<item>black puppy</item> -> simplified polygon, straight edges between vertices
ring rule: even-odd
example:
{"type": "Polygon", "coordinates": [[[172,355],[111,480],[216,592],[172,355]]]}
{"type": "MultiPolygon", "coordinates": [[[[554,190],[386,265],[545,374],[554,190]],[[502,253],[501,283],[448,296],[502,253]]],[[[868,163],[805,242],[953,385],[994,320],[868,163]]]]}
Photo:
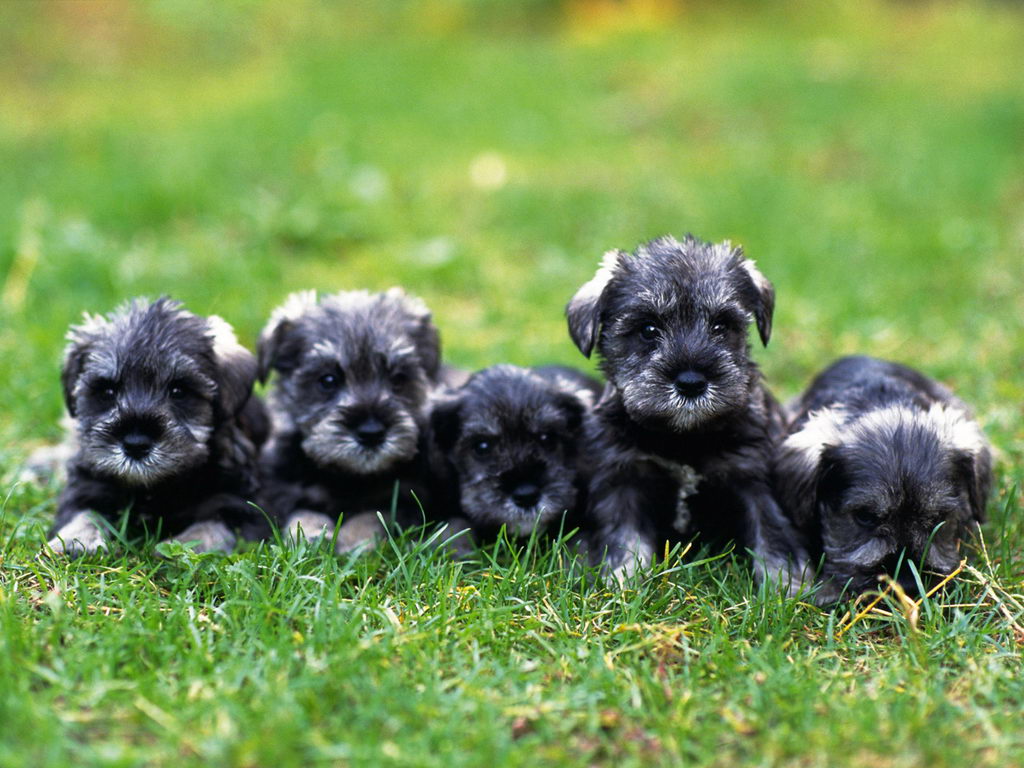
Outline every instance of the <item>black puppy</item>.
{"type": "Polygon", "coordinates": [[[274,427],[260,462],[268,503],[290,537],[331,535],[338,518],[345,516],[335,544],[340,553],[372,542],[382,534],[378,514],[389,515],[398,483],[397,510],[400,523],[409,524],[421,520],[419,506],[427,493],[424,444],[428,401],[441,380],[440,337],[425,304],[396,288],[382,293],[348,291],[318,297],[312,290],[293,294],[273,314],[259,341],[260,375],[265,378],[273,370],[277,375],[270,401],[274,427]]]}
{"type": "Polygon", "coordinates": [[[179,303],[163,298],[151,303],[140,298],[105,317],[90,317],[69,331],[62,378],[65,401],[74,425],[77,448],[68,464],[67,483],[61,495],[49,545],[51,550],[77,556],[105,547],[106,534],[98,516],[113,525],[125,509],[134,528],[145,527],[182,541],[197,541],[197,551],[230,550],[237,531],[250,538],[264,534],[262,514],[248,504],[257,494],[256,445],[266,433],[266,418],[259,400],[250,397],[256,374],[256,360],[239,345],[229,325],[216,316],[204,318],[185,311],[179,303]]]}
{"type": "Polygon", "coordinates": [[[896,569],[908,560],[931,574],[946,574],[958,567],[960,541],[983,521],[991,482],[991,456],[988,444],[967,407],[943,386],[906,366],[867,357],[842,358],[820,374],[793,407],[794,418],[774,464],[776,493],[806,541],[813,559],[824,556],[822,585],[815,598],[821,605],[836,601],[844,590],[853,595],[877,585],[880,574],[894,576],[909,591],[917,587],[909,568],[896,569]]]}
{"type": "MultiPolygon", "coordinates": [[[[578,453],[600,384],[576,370],[558,367],[524,368],[499,364],[473,374],[464,386],[434,406],[431,416],[432,450],[435,478],[443,487],[434,497],[449,517],[449,536],[468,526],[477,538],[491,538],[503,525],[512,536],[522,537],[549,529],[556,519],[564,519],[563,531],[581,528],[579,512],[586,484],[578,453]]],[[[463,552],[471,543],[460,539],[463,552]]]]}
{"type": "Polygon", "coordinates": [[[579,290],[566,308],[570,334],[586,357],[596,348],[608,383],[596,410],[597,436],[587,461],[594,466],[589,503],[607,566],[617,578],[631,574],[637,565],[646,565],[666,540],[675,542],[698,534],[709,540],[733,540],[755,552],[759,577],[768,574],[792,584],[805,565],[803,553],[792,548],[796,540],[770,489],[769,463],[774,441],[782,432],[781,411],[762,383],[760,372],[749,355],[748,326],[753,320],[765,345],[770,337],[775,291],[750,260],[728,243],[710,244],[689,236],[681,243],[668,236],[640,246],[634,253],[608,252],[594,278],[579,290]]]}

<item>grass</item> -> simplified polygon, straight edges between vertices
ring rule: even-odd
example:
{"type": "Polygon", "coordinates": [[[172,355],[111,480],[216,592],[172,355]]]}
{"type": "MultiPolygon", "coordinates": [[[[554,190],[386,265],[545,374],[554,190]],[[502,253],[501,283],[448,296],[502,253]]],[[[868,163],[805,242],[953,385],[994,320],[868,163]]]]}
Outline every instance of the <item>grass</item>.
{"type": "Polygon", "coordinates": [[[164,2],[7,4],[0,11],[0,383],[0,765],[676,765],[1006,766],[1024,762],[1022,644],[1022,435],[1024,137],[1024,17],[1015,4],[569,2],[376,4],[338,8],[311,2],[207,4],[164,2]],[[36,559],[57,492],[17,482],[19,464],[34,444],[56,439],[61,405],[57,377],[63,332],[84,310],[105,311],[130,295],[171,293],[197,312],[223,314],[251,344],[270,311],[291,289],[406,286],[433,307],[452,363],[472,368],[500,361],[584,363],[568,339],[560,309],[607,249],[686,230],[741,242],[779,289],[774,338],[758,357],[774,390],[788,397],[831,357],[857,351],[908,361],[951,385],[974,406],[1000,455],[985,554],[912,615],[894,594],[857,621],[757,590],[743,558],[708,556],[669,561],[633,590],[612,594],[566,573],[559,549],[497,546],[472,563],[451,564],[412,535],[355,560],[265,542],[226,558],[179,553],[159,559],[151,542],[130,542],[106,556],[71,562],[36,559]]]}

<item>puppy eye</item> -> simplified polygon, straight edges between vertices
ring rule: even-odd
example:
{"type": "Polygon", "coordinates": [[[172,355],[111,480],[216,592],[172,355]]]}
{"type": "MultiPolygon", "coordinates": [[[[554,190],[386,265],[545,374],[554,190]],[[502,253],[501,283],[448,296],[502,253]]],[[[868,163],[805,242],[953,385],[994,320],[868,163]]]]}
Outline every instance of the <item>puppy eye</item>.
{"type": "Polygon", "coordinates": [[[182,400],[188,395],[188,389],[186,385],[180,382],[172,382],[168,389],[168,395],[173,400],[182,400]]]}
{"type": "Polygon", "coordinates": [[[390,378],[392,386],[396,388],[401,388],[409,383],[410,377],[406,373],[399,371],[392,373],[390,378]]]}
{"type": "Polygon", "coordinates": [[[323,374],[318,380],[318,384],[321,390],[325,392],[332,392],[337,390],[342,384],[342,377],[339,372],[323,374]]]}
{"type": "Polygon", "coordinates": [[[545,447],[553,447],[555,440],[553,434],[549,432],[542,432],[537,435],[537,439],[540,444],[545,447]]]}
{"type": "Polygon", "coordinates": [[[482,457],[488,455],[492,449],[492,443],[486,439],[476,439],[471,446],[475,454],[482,457]]]}
{"type": "Polygon", "coordinates": [[[94,385],[93,390],[95,394],[100,400],[109,402],[115,399],[117,392],[117,387],[114,382],[107,380],[101,380],[94,385]]]}
{"type": "Polygon", "coordinates": [[[874,529],[880,523],[880,519],[870,508],[857,508],[852,512],[852,516],[855,523],[863,528],[870,529],[874,529]]]}
{"type": "Polygon", "coordinates": [[[643,340],[648,341],[654,341],[660,334],[660,330],[658,326],[649,322],[640,329],[640,335],[643,340]]]}

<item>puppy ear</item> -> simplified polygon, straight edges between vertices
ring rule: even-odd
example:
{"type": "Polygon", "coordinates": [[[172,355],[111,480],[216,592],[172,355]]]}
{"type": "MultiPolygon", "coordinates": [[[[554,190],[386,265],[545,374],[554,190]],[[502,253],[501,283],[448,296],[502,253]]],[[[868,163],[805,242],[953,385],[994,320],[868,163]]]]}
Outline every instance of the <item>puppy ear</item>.
{"type": "Polygon", "coordinates": [[[578,432],[582,425],[585,412],[585,407],[578,397],[572,394],[566,393],[561,393],[555,398],[558,406],[566,416],[566,421],[568,429],[573,433],[578,432]]]}
{"type": "Polygon", "coordinates": [[[303,351],[303,342],[301,336],[296,332],[298,319],[304,314],[317,305],[317,296],[315,291],[301,291],[289,295],[283,304],[273,312],[269,321],[262,331],[257,344],[257,373],[260,383],[265,382],[272,369],[286,374],[296,367],[303,351]]]}
{"type": "Polygon", "coordinates": [[[91,316],[86,313],[82,324],[71,327],[66,336],[68,343],[65,348],[61,374],[62,393],[67,410],[71,418],[76,418],[75,397],[75,388],[88,360],[92,347],[108,323],[102,316],[91,316]]]}
{"type": "Polygon", "coordinates": [[[594,277],[581,287],[567,305],[566,312],[570,334],[575,344],[585,356],[589,358],[599,338],[601,317],[606,305],[605,291],[615,272],[623,252],[613,250],[604,254],[602,261],[594,277]]]}
{"type": "Polygon", "coordinates": [[[743,259],[742,267],[752,283],[751,306],[760,338],[764,346],[767,346],[771,333],[775,299],[774,287],[757,268],[754,261],[749,259],[743,259]]]}
{"type": "Polygon", "coordinates": [[[954,481],[965,489],[973,519],[980,523],[984,523],[986,519],[986,507],[992,481],[991,460],[988,450],[984,450],[979,454],[967,451],[956,451],[953,458],[954,472],[954,481]]]}
{"type": "Polygon", "coordinates": [[[455,397],[438,400],[431,410],[430,423],[431,440],[435,447],[444,453],[450,452],[458,439],[461,431],[461,400],[455,397]]]}
{"type": "Polygon", "coordinates": [[[239,343],[230,325],[218,316],[212,315],[206,318],[214,357],[218,372],[218,396],[220,406],[223,412],[232,416],[238,413],[246,403],[251,395],[257,372],[257,363],[251,352],[239,343]]]}
{"type": "Polygon", "coordinates": [[[839,455],[837,446],[827,445],[823,447],[815,478],[815,496],[818,502],[828,505],[834,505],[849,486],[849,482],[846,469],[839,455]]]}
{"type": "Polygon", "coordinates": [[[410,317],[410,323],[408,332],[416,347],[418,356],[428,377],[432,382],[436,382],[440,372],[441,360],[441,344],[440,335],[432,319],[432,313],[421,299],[407,295],[403,289],[395,287],[386,291],[386,296],[401,302],[410,317]]]}

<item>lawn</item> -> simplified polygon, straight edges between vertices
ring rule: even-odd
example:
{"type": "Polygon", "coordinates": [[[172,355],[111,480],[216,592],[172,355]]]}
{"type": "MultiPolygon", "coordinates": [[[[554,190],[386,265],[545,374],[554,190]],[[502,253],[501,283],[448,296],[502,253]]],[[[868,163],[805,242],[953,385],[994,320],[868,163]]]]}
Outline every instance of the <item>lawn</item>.
{"type": "Polygon", "coordinates": [[[1024,764],[1024,522],[1018,490],[1024,480],[1024,7],[1012,2],[750,2],[433,0],[350,4],[90,1],[0,6],[0,610],[0,766],[616,765],[1005,766],[1024,764]],[[251,346],[270,312],[290,290],[404,286],[432,306],[451,363],[471,369],[499,362],[588,364],[570,343],[561,309],[605,250],[683,232],[741,243],[778,290],[774,338],[757,357],[779,397],[793,396],[832,357],[857,351],[909,362],[947,383],[974,406],[999,455],[985,552],[915,613],[890,597],[864,617],[823,610],[756,589],[744,557],[708,552],[670,560],[625,592],[577,582],[558,548],[496,546],[471,563],[450,563],[412,533],[356,560],[264,542],[230,556],[155,556],[152,541],[127,542],[108,555],[73,562],[38,558],[58,489],[19,482],[20,464],[35,445],[59,439],[61,337],[83,311],[106,311],[129,296],[172,294],[196,312],[223,314],[251,346]]]}

